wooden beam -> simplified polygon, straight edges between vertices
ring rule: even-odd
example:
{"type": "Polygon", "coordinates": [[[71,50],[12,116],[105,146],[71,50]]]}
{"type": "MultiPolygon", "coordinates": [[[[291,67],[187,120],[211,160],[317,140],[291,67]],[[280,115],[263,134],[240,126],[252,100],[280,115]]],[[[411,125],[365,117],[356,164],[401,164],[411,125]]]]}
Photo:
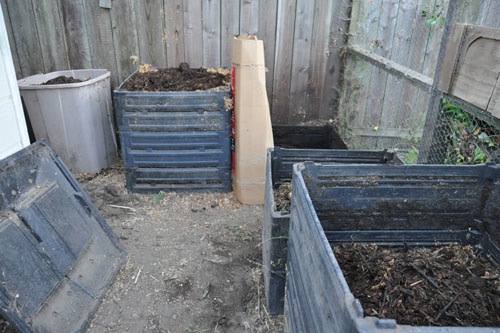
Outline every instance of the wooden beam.
{"type": "Polygon", "coordinates": [[[354,45],[352,45],[347,47],[348,52],[359,57],[384,70],[389,73],[405,79],[409,82],[416,86],[424,89],[428,91],[432,87],[433,83],[433,79],[429,77],[399,64],[391,60],[368,51],[361,47],[354,45]]]}

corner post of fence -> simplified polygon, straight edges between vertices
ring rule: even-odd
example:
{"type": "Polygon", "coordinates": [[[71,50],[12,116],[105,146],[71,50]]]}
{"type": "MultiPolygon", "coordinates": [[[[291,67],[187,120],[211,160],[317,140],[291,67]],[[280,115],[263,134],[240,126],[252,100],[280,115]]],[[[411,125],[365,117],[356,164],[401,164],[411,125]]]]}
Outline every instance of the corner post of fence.
{"type": "Polygon", "coordinates": [[[445,58],[447,47],[457,19],[459,9],[463,0],[449,0],[445,25],[443,30],[441,42],[437,61],[433,78],[433,82],[430,91],[430,96],[427,109],[426,118],[419,151],[418,163],[430,163],[431,152],[435,138],[435,132],[437,128],[437,122],[441,106],[441,100],[444,94],[438,90],[439,81],[441,76],[442,69],[445,58]]]}

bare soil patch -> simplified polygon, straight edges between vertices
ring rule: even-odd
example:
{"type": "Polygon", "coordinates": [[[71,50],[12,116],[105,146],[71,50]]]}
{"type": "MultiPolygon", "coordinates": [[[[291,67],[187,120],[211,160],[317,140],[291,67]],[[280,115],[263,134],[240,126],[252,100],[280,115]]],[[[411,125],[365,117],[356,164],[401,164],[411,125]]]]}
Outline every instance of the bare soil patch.
{"type": "Polygon", "coordinates": [[[386,248],[371,244],[354,244],[333,245],[335,255],[352,292],[360,301],[367,316],[375,316],[394,319],[400,324],[420,326],[500,326],[500,269],[483,256],[478,255],[480,250],[471,246],[452,245],[427,248],[386,248]]]}
{"type": "Polygon", "coordinates": [[[111,287],[92,322],[88,332],[282,332],[282,318],[271,318],[264,307],[264,295],[261,266],[261,228],[264,208],[260,205],[242,205],[236,201],[232,193],[161,193],[147,195],[131,194],[126,191],[123,170],[119,167],[107,170],[96,177],[84,174],[79,177],[85,190],[89,195],[128,252],[127,261],[115,282],[111,287]]]}
{"type": "Polygon", "coordinates": [[[193,69],[186,63],[181,63],[179,67],[175,68],[159,69],[150,66],[142,65],[137,73],[134,75],[122,85],[122,90],[133,91],[190,91],[207,90],[219,87],[225,87],[230,85],[230,74],[228,69],[213,69],[199,68],[193,69]]]}

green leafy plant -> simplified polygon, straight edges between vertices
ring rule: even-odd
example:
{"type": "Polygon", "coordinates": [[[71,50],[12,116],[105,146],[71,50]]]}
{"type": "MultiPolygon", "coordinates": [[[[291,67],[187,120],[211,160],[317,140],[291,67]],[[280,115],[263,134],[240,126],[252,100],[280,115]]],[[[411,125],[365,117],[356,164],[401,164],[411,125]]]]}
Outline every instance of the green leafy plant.
{"type": "Polygon", "coordinates": [[[154,202],[155,204],[159,204],[160,202],[164,200],[165,197],[165,193],[162,191],[158,192],[158,193],[154,195],[154,202]]]}
{"type": "Polygon", "coordinates": [[[421,16],[426,19],[426,24],[431,30],[431,32],[436,29],[444,27],[446,20],[444,8],[444,4],[440,4],[432,5],[430,3],[426,3],[423,10],[421,12],[421,16]]]}
{"type": "Polygon", "coordinates": [[[465,111],[459,108],[448,100],[443,99],[442,104],[442,110],[447,116],[449,126],[447,135],[449,143],[444,162],[446,164],[481,164],[489,161],[489,153],[498,148],[497,143],[492,139],[492,135],[497,133],[496,129],[484,122],[477,119],[465,111]]]}
{"type": "Polygon", "coordinates": [[[405,163],[408,164],[416,164],[418,159],[419,153],[419,149],[414,146],[413,145],[405,155],[405,163]]]}

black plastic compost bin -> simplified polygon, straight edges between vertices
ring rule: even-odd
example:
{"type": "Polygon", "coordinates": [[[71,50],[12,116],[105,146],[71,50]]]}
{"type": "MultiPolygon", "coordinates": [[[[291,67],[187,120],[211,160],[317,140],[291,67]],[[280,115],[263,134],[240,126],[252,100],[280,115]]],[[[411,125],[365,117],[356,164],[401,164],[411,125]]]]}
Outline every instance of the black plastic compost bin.
{"type": "Polygon", "coordinates": [[[374,164],[402,164],[396,153],[388,150],[378,151],[365,151],[322,149],[287,149],[279,147],[269,148],[267,155],[265,199],[262,248],[263,252],[263,266],[266,300],[266,306],[272,315],[283,314],[286,277],[285,267],[287,256],[287,246],[290,212],[277,210],[273,191],[282,183],[291,182],[293,164],[298,162],[311,161],[326,163],[338,163],[342,164],[351,163],[374,164]]]}
{"type": "Polygon", "coordinates": [[[323,165],[311,163],[295,164],[293,176],[293,197],[290,220],[285,307],[285,325],[288,332],[426,332],[433,333],[456,332],[500,332],[500,327],[439,327],[398,325],[395,320],[364,316],[360,302],[353,296],[331,249],[331,243],[346,242],[366,242],[389,246],[430,246],[453,243],[469,244],[478,248],[496,264],[500,264],[500,168],[490,165],[468,166],[420,165],[402,165],[389,167],[377,165],[323,165]]]}
{"type": "Polygon", "coordinates": [[[161,191],[210,191],[227,192],[231,191],[231,164],[230,143],[231,129],[229,104],[230,96],[229,87],[202,91],[159,92],[133,91],[123,90],[122,86],[136,74],[132,73],[113,93],[115,109],[126,176],[127,189],[133,192],[150,193],[161,191]]]}
{"type": "Polygon", "coordinates": [[[66,166],[49,145],[43,142],[38,142],[0,161],[0,296],[0,313],[11,322],[19,332],[79,332],[84,331],[98,306],[104,293],[118,272],[126,255],[111,230],[66,166]]]}

